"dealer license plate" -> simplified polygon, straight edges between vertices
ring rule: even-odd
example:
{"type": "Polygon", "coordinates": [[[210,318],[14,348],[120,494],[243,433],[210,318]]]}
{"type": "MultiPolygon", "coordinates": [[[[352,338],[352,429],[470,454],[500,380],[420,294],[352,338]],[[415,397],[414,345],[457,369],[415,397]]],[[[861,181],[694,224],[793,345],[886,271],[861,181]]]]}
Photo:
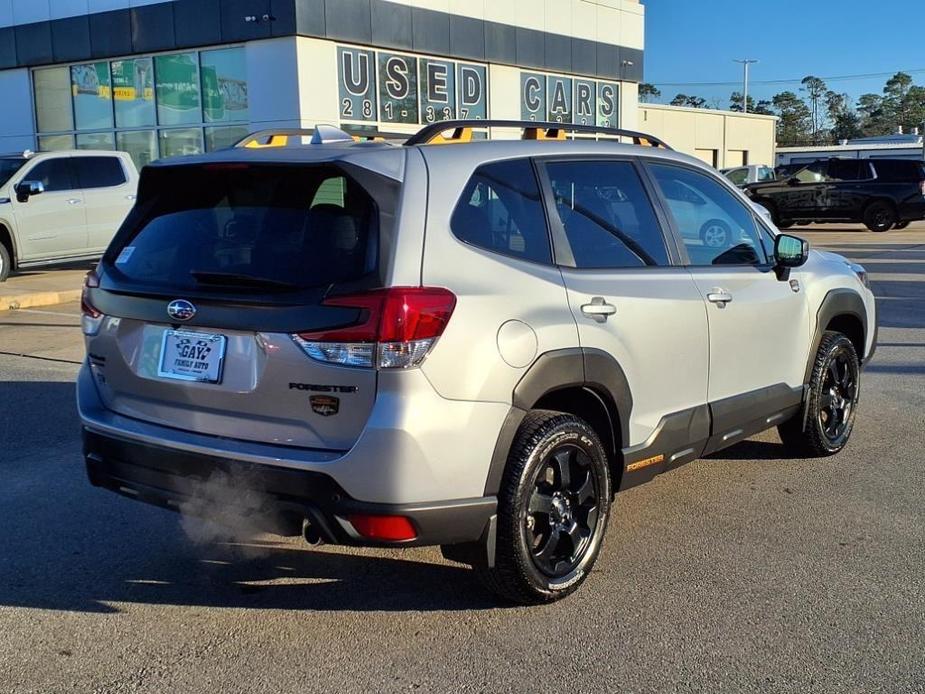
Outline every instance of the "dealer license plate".
{"type": "Polygon", "coordinates": [[[163,378],[208,383],[220,383],[227,339],[224,335],[176,330],[166,330],[164,334],[158,375],[163,378]]]}

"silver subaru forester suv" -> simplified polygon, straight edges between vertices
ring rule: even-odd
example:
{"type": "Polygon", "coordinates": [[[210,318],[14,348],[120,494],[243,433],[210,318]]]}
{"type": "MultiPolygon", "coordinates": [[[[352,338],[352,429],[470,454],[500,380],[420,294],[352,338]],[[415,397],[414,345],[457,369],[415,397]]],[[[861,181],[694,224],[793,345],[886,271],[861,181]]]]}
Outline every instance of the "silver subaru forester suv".
{"type": "Polygon", "coordinates": [[[232,149],[154,163],[142,172],[137,203],[86,285],[82,306],[88,356],[77,381],[86,465],[91,483],[172,510],[211,517],[247,516],[255,526],[317,542],[394,547],[441,544],[445,557],[468,565],[503,598],[523,603],[551,602],[578,589],[599,553],[615,493],[775,425],[794,454],[813,457],[839,452],[852,434],[862,367],[874,353],[876,329],[874,300],[863,268],[773,229],[731,184],[705,165],[639,133],[578,126],[533,123],[484,121],[430,125],[402,145],[363,141],[321,125],[308,143],[299,133],[259,133],[232,149]],[[516,130],[522,140],[476,139],[473,134],[516,130]],[[214,484],[231,491],[208,503],[214,484]]]}

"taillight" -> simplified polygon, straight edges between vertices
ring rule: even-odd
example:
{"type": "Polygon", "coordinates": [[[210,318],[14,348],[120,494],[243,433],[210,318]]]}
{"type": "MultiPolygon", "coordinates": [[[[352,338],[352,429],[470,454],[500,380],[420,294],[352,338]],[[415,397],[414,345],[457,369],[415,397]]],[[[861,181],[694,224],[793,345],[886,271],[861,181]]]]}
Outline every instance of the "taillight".
{"type": "Polygon", "coordinates": [[[362,310],[360,322],[348,327],[294,334],[293,338],[309,357],[321,362],[359,367],[377,367],[381,369],[410,368],[420,364],[443,332],[455,308],[456,298],[450,291],[442,288],[414,287],[395,287],[333,297],[325,300],[323,305],[356,308],[362,310]]]}
{"type": "Polygon", "coordinates": [[[81,322],[83,334],[87,336],[93,336],[98,333],[104,316],[92,303],[89,297],[89,289],[94,288],[98,288],[100,284],[98,273],[94,270],[87,274],[82,291],[81,300],[81,307],[82,315],[81,322]]]}

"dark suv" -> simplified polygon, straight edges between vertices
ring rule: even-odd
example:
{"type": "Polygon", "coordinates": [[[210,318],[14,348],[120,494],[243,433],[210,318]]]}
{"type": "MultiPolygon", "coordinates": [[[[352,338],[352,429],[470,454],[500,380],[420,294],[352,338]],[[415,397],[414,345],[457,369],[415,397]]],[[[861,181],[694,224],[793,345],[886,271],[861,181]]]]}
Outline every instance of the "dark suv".
{"type": "Polygon", "coordinates": [[[748,185],[745,192],[753,201],[768,208],[778,228],[786,228],[796,223],[862,222],[872,231],[879,232],[905,228],[912,221],[925,218],[925,162],[914,160],[890,159],[832,159],[818,160],[787,176],[771,182],[748,185]]]}

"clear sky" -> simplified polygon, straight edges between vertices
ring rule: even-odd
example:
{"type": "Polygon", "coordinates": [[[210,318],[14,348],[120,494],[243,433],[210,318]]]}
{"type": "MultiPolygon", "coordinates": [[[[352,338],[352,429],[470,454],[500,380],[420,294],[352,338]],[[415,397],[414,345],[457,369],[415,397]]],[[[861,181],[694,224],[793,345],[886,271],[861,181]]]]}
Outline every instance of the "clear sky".
{"type": "MultiPolygon", "coordinates": [[[[751,67],[749,93],[758,100],[788,89],[799,93],[799,79],[810,74],[825,77],[904,71],[911,73],[916,83],[925,85],[925,0],[642,0],[646,11],[645,81],[656,84],[663,94],[661,100],[666,102],[679,92],[720,99],[720,108],[727,108],[730,92],[741,89],[742,67],[732,59],[753,58],[761,61],[751,67]],[[671,84],[692,82],[735,83],[711,86],[691,86],[671,84]],[[787,84],[760,84],[764,80],[794,80],[787,84]]],[[[855,97],[868,92],[881,92],[886,76],[864,79],[826,80],[830,88],[855,97]]]]}

